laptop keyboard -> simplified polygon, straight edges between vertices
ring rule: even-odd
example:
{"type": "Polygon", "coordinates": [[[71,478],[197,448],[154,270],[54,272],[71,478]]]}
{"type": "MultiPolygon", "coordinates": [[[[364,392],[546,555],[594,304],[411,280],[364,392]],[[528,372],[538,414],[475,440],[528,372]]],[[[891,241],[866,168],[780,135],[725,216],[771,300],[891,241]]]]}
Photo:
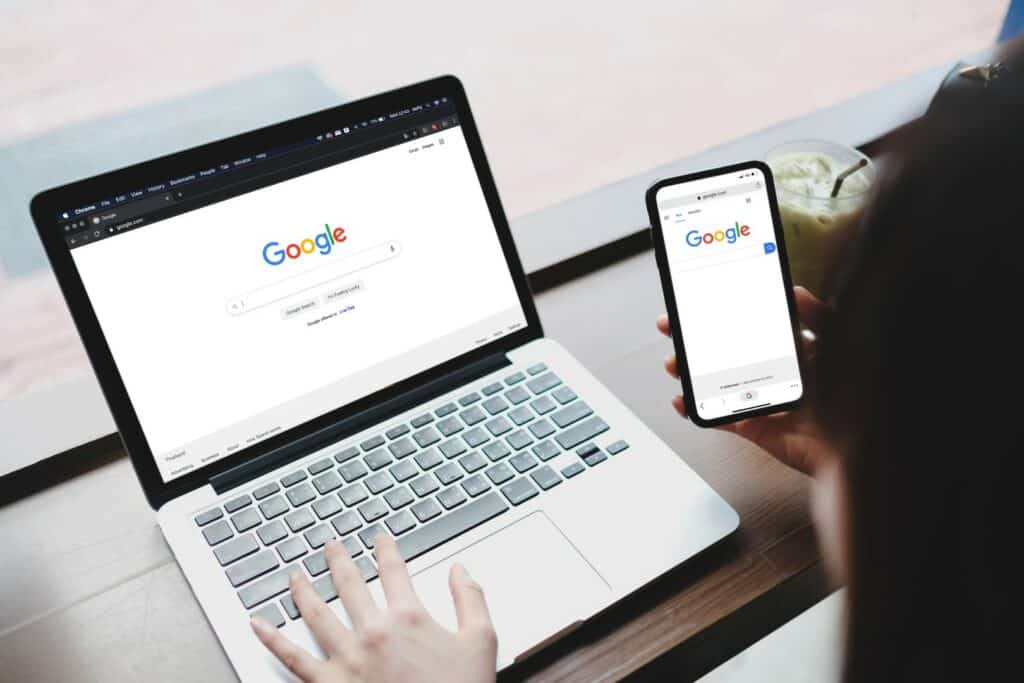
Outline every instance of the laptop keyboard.
{"type": "Polygon", "coordinates": [[[590,440],[608,431],[610,427],[542,362],[476,388],[449,402],[304,466],[197,515],[194,520],[245,608],[279,626],[300,616],[288,592],[288,576],[297,569],[303,569],[325,602],[337,598],[322,549],[327,541],[339,538],[368,582],[378,577],[372,553],[374,538],[383,530],[396,538],[401,555],[408,561],[580,474],[628,448],[626,441],[616,441],[602,450],[590,440]],[[547,463],[565,451],[575,453],[571,463],[556,470],[547,463]]]}

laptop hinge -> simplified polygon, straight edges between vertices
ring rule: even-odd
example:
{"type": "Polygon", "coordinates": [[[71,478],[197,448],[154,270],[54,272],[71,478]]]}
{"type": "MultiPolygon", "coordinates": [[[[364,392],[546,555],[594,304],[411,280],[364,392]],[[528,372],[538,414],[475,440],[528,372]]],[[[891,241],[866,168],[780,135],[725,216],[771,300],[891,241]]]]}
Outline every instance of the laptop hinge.
{"type": "Polygon", "coordinates": [[[210,477],[209,484],[219,494],[245,483],[294,460],[349,436],[496,370],[512,363],[505,353],[498,353],[484,358],[360,412],[354,414],[291,443],[249,460],[210,477]]]}

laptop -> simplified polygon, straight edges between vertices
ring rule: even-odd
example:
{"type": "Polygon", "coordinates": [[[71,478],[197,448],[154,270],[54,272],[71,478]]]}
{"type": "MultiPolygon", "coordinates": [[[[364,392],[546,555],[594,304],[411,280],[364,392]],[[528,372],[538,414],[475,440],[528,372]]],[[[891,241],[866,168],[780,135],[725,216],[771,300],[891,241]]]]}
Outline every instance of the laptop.
{"type": "Polygon", "coordinates": [[[347,624],[324,561],[323,545],[336,537],[352,555],[375,598],[383,603],[371,543],[380,530],[395,536],[425,606],[444,626],[456,624],[446,579],[450,565],[459,560],[484,588],[499,640],[498,670],[527,656],[731,533],[739,523],[735,512],[565,349],[544,335],[463,88],[448,75],[43,192],[31,202],[34,221],[136,473],[176,560],[238,675],[244,680],[287,681],[291,675],[256,641],[249,616],[258,613],[314,654],[320,652],[287,591],[288,573],[300,569],[347,624]]]}

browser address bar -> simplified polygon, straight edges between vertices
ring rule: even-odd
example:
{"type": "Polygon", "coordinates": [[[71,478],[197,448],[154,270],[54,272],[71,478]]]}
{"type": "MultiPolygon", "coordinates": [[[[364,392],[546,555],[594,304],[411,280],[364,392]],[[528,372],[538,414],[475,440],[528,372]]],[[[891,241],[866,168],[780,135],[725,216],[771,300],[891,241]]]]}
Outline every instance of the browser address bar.
{"type": "Polygon", "coordinates": [[[238,316],[300,293],[322,286],[398,256],[401,252],[401,244],[396,241],[389,241],[334,261],[330,263],[235,297],[227,300],[226,309],[229,314],[238,316]]]}

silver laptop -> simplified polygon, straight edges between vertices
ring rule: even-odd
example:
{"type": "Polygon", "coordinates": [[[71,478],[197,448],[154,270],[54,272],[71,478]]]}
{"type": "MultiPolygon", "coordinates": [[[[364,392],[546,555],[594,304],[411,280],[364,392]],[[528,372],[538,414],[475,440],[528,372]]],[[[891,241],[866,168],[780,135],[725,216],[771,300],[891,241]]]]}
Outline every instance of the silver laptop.
{"type": "Polygon", "coordinates": [[[463,89],[455,77],[442,77],[45,192],[32,201],[34,220],[143,488],[172,551],[238,675],[245,680],[284,680],[290,676],[254,637],[248,618],[258,613],[315,653],[319,649],[287,592],[287,574],[300,568],[346,623],[322,554],[326,540],[340,539],[381,601],[371,541],[382,530],[395,536],[425,605],[442,624],[455,625],[446,576],[457,560],[483,585],[499,638],[498,670],[557,638],[735,530],[739,517],[723,500],[560,345],[544,336],[463,89]]]}

